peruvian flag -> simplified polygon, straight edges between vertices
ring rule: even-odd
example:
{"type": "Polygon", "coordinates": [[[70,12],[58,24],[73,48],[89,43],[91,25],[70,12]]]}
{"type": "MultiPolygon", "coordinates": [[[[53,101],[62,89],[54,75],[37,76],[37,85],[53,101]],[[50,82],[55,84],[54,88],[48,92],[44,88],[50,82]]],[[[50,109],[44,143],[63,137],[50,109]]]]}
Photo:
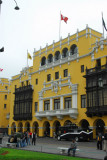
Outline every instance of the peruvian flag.
{"type": "Polygon", "coordinates": [[[4,70],[0,68],[0,71],[2,71],[4,70]]]}
{"type": "Polygon", "coordinates": [[[66,17],[61,14],[61,20],[65,20],[64,21],[66,24],[68,20],[68,17],[66,17]]]}

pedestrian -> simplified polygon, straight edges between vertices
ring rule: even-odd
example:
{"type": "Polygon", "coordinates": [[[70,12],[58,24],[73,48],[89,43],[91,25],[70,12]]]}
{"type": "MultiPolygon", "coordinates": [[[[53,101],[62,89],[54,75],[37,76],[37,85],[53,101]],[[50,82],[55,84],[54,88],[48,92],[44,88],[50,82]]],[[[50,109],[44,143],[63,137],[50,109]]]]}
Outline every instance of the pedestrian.
{"type": "Polygon", "coordinates": [[[73,151],[73,155],[75,158],[75,154],[77,146],[77,141],[76,143],[75,139],[72,139],[71,145],[69,149],[68,150],[68,157],[70,155],[70,151],[73,151]]]}
{"type": "Polygon", "coordinates": [[[102,135],[99,131],[97,138],[97,149],[103,150],[102,149],[102,135]]]}
{"type": "Polygon", "coordinates": [[[27,145],[28,145],[32,144],[30,142],[30,132],[28,130],[27,135],[27,145]]]}
{"type": "Polygon", "coordinates": [[[104,146],[103,150],[107,152],[107,129],[104,135],[104,146]]]}
{"type": "Polygon", "coordinates": [[[36,135],[35,130],[32,134],[32,146],[34,144],[35,146],[36,140],[36,135]]]}

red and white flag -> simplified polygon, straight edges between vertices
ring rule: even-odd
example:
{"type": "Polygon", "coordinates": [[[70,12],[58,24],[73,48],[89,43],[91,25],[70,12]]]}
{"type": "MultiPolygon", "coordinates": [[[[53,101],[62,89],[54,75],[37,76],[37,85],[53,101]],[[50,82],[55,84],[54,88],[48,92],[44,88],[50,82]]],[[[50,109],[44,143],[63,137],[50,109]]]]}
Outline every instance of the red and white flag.
{"type": "Polygon", "coordinates": [[[66,17],[61,14],[61,20],[65,20],[64,21],[66,24],[68,20],[68,17],[66,17]]]}
{"type": "Polygon", "coordinates": [[[2,71],[4,70],[0,68],[0,71],[2,71]]]}

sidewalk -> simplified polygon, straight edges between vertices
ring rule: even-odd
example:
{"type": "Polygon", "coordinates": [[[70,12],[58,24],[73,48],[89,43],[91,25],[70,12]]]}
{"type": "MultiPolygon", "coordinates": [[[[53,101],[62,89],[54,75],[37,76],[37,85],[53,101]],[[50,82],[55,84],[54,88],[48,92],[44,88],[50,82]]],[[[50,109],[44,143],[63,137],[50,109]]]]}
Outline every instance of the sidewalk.
{"type": "MultiPolygon", "coordinates": [[[[56,148],[61,147],[69,147],[70,145],[70,141],[56,141],[58,140],[51,138],[47,138],[47,137],[45,138],[37,138],[36,145],[34,146],[35,145],[30,145],[23,148],[16,148],[19,149],[33,151],[42,152],[56,154],[60,154],[58,149],[56,148]]],[[[79,150],[76,154],[77,157],[81,157],[93,159],[98,160],[104,160],[105,155],[106,157],[106,152],[102,150],[97,150],[96,147],[96,142],[78,142],[78,146],[79,150]]],[[[7,147],[6,144],[7,140],[8,142],[8,137],[3,137],[2,144],[0,146],[3,147],[7,147]]],[[[66,153],[65,155],[67,155],[66,153]]]]}

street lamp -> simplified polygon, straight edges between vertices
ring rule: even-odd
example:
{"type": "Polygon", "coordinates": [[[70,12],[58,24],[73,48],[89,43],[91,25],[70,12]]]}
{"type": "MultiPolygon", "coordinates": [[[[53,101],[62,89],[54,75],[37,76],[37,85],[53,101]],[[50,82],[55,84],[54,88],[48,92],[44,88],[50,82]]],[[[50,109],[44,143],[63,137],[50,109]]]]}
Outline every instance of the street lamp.
{"type": "MultiPolygon", "coordinates": [[[[16,3],[16,7],[13,9],[18,10],[20,9],[17,4],[16,0],[13,1],[16,3]]],[[[0,0],[0,6],[2,4],[2,0],[0,0]]]]}
{"type": "Polygon", "coordinates": [[[18,10],[20,9],[17,4],[16,0],[13,1],[16,3],[16,7],[13,9],[18,10]]]}
{"type": "Polygon", "coordinates": [[[0,4],[2,4],[2,0],[0,0],[0,4]]]}
{"type": "MultiPolygon", "coordinates": [[[[16,5],[17,6],[13,9],[18,10],[21,8],[19,8],[17,3],[16,0],[14,0],[14,1],[16,5]]],[[[0,52],[4,52],[4,48],[3,46],[0,50],[0,52]]],[[[0,0],[0,11],[1,9],[2,0],[0,0]]]]}
{"type": "Polygon", "coordinates": [[[3,46],[0,50],[0,52],[4,52],[4,48],[3,46]]]}

